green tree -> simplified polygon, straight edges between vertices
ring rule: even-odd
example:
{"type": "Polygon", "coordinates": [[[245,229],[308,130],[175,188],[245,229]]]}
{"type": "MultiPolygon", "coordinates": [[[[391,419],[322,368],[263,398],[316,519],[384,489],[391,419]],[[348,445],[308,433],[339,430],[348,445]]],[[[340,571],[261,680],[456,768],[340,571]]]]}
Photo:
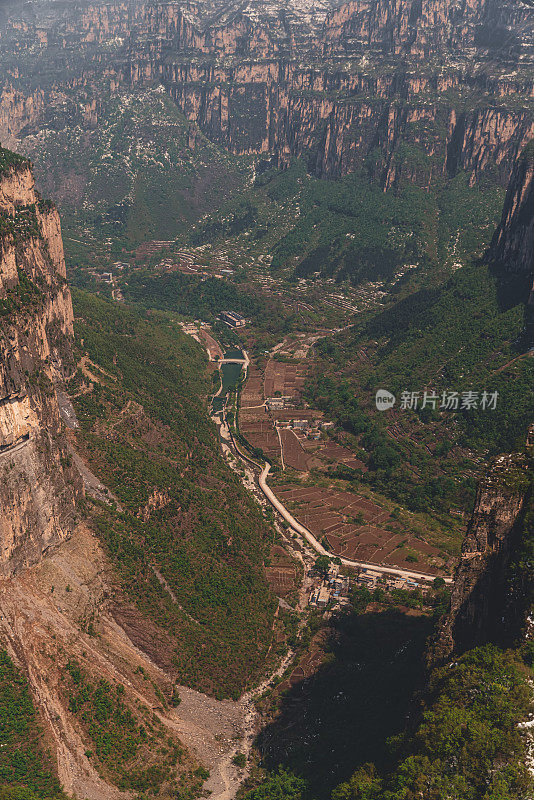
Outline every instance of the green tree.
{"type": "Polygon", "coordinates": [[[331,560],[327,555],[321,555],[317,557],[314,566],[316,571],[320,573],[325,579],[328,574],[330,568],[331,560]]]}
{"type": "Polygon", "coordinates": [[[257,788],[245,794],[244,800],[305,800],[306,783],[303,779],[284,769],[280,769],[278,773],[273,773],[257,788]]]}
{"type": "Polygon", "coordinates": [[[348,782],[342,784],[335,789],[332,794],[332,800],[374,800],[381,796],[382,784],[381,778],[376,774],[376,770],[374,764],[366,764],[357,770],[348,782]]]}

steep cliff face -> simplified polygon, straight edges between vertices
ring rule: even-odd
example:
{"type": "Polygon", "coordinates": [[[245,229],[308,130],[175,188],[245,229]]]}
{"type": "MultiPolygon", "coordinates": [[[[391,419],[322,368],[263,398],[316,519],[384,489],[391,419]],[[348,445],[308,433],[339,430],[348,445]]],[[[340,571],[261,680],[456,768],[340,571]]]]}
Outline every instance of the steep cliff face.
{"type": "Polygon", "coordinates": [[[48,547],[65,539],[72,531],[75,513],[75,498],[81,490],[80,478],[72,464],[62,432],[55,383],[73,367],[70,346],[73,321],[71,298],[66,282],[59,218],[56,209],[37,196],[30,164],[4,150],[0,151],[0,372],[0,575],[9,575],[26,565],[36,562],[48,547]]]}
{"type": "Polygon", "coordinates": [[[281,166],[294,156],[306,159],[311,170],[322,177],[335,178],[367,166],[387,189],[402,177],[424,186],[442,176],[467,171],[473,183],[485,172],[492,171],[506,184],[516,156],[534,134],[534,121],[528,109],[512,110],[498,104],[470,110],[449,99],[444,93],[485,92],[484,86],[474,87],[461,75],[452,75],[444,82],[424,76],[370,76],[321,73],[273,63],[227,71],[167,68],[163,80],[181,110],[211,138],[236,153],[274,152],[281,166]]]}
{"type": "Polygon", "coordinates": [[[528,58],[532,53],[531,7],[526,3],[497,0],[464,0],[454,3],[447,3],[437,0],[351,0],[330,12],[326,19],[322,39],[326,52],[342,48],[351,54],[367,47],[377,48],[386,53],[408,53],[414,58],[423,59],[444,49],[457,53],[481,47],[501,54],[511,60],[528,58]]]}
{"type": "Polygon", "coordinates": [[[7,25],[3,35],[5,53],[0,55],[0,75],[4,74],[4,89],[0,99],[0,136],[12,143],[43,127],[54,129],[72,123],[90,129],[98,124],[105,92],[114,96],[124,88],[162,84],[189,120],[199,125],[208,137],[238,154],[272,152],[282,167],[292,157],[305,157],[310,169],[322,177],[337,177],[364,166],[387,188],[404,179],[426,186],[441,177],[467,171],[473,183],[486,172],[506,184],[518,154],[534,134],[533,104],[534,10],[528,3],[491,0],[465,0],[452,4],[437,0],[352,0],[330,11],[326,0],[310,0],[281,4],[275,0],[263,9],[247,3],[180,4],[108,3],[49,7],[47,3],[7,25]],[[14,60],[12,54],[25,53],[24,61],[14,60]]]}
{"type": "Polygon", "coordinates": [[[474,510],[462,548],[462,552],[452,593],[450,609],[443,621],[437,640],[431,651],[430,661],[440,661],[450,656],[491,640],[511,641],[524,628],[529,610],[529,592],[525,590],[514,598],[514,608],[509,608],[509,599],[514,590],[510,567],[521,546],[525,515],[531,499],[531,487],[526,456],[516,454],[499,457],[478,489],[474,510]]]}
{"type": "Polygon", "coordinates": [[[534,299],[532,292],[534,279],[534,139],[524,150],[516,165],[508,189],[501,221],[493,239],[490,250],[490,260],[494,265],[503,283],[516,283],[519,294],[524,301],[532,303],[534,299]]]}

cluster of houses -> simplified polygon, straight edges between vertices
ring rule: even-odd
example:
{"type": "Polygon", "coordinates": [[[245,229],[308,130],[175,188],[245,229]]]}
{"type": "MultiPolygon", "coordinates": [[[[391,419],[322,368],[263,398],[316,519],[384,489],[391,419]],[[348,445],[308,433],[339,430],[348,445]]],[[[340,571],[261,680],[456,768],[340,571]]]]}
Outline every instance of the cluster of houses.
{"type": "Polygon", "coordinates": [[[334,423],[330,421],[323,421],[304,419],[294,419],[289,422],[294,431],[299,431],[306,435],[309,440],[321,440],[321,431],[326,431],[334,428],[334,423]]]}
{"type": "Polygon", "coordinates": [[[329,568],[327,576],[318,584],[314,586],[310,594],[309,601],[309,605],[320,609],[324,609],[331,604],[333,604],[332,610],[336,610],[349,603],[348,599],[350,582],[348,576],[340,575],[339,565],[332,563],[329,568]]]}
{"type": "Polygon", "coordinates": [[[354,582],[362,586],[366,586],[370,589],[374,589],[379,585],[383,588],[394,589],[407,589],[411,590],[419,588],[424,588],[426,587],[415,580],[408,578],[404,578],[400,576],[389,575],[370,569],[362,569],[359,575],[354,578],[354,582]]]}
{"type": "Polygon", "coordinates": [[[360,570],[359,574],[350,576],[341,574],[339,565],[331,563],[326,577],[321,577],[317,575],[309,596],[309,605],[323,611],[328,607],[332,611],[338,610],[349,603],[349,592],[351,585],[364,586],[371,590],[379,586],[383,589],[403,589],[412,590],[419,589],[424,593],[428,590],[428,586],[411,579],[382,573],[368,568],[360,570]]]}
{"type": "Polygon", "coordinates": [[[113,274],[110,272],[99,272],[96,270],[90,269],[92,270],[88,270],[88,273],[96,282],[108,284],[113,284],[113,274]]]}
{"type": "MultiPolygon", "coordinates": [[[[329,421],[319,421],[316,419],[304,419],[294,418],[289,420],[285,427],[288,427],[304,435],[311,440],[321,440],[321,431],[326,431],[334,428],[334,423],[329,421]]],[[[290,407],[289,403],[293,398],[276,397],[266,399],[266,406],[268,410],[283,410],[290,407]]]]}
{"type": "Polygon", "coordinates": [[[274,396],[266,399],[266,406],[268,410],[273,411],[283,410],[287,408],[291,408],[294,404],[294,396],[274,396]]]}

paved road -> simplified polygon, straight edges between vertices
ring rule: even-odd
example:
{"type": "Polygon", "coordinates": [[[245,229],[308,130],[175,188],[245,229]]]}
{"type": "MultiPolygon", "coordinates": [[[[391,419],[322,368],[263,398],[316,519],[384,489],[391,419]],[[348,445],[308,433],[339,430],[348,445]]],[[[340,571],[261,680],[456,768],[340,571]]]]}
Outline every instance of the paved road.
{"type": "MultiPolygon", "coordinates": [[[[332,553],[326,550],[309,530],[295,519],[276,496],[266,482],[271,466],[266,462],[264,468],[240,449],[226,420],[225,413],[222,414],[221,427],[229,437],[236,453],[243,459],[259,470],[258,485],[264,495],[271,504],[280,514],[293,530],[303,536],[306,540],[317,553],[332,558],[332,553]]],[[[375,564],[350,560],[339,556],[342,564],[349,567],[369,570],[379,573],[393,575],[407,579],[418,581],[432,582],[437,576],[393,567],[386,567],[375,564]]],[[[245,369],[247,369],[250,363],[248,355],[244,350],[246,360],[245,369]]],[[[443,578],[447,584],[452,584],[454,579],[450,577],[443,578]]]]}
{"type": "MultiPolygon", "coordinates": [[[[332,553],[326,550],[308,529],[299,523],[279,500],[267,484],[267,480],[270,470],[270,466],[267,462],[258,479],[259,486],[264,494],[271,504],[281,515],[290,526],[294,530],[302,535],[318,554],[332,557],[332,553]]],[[[385,574],[390,574],[413,580],[433,581],[436,576],[390,567],[384,567],[379,565],[350,560],[340,557],[342,564],[346,566],[366,569],[385,574]]],[[[448,577],[444,579],[446,583],[452,583],[454,578],[448,577]]]]}

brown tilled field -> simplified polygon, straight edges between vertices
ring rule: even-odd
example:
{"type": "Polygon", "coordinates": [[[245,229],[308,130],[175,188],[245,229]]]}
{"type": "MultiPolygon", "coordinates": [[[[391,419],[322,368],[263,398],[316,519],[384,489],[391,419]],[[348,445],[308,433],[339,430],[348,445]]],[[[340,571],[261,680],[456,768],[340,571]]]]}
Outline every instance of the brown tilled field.
{"type": "Polygon", "coordinates": [[[367,467],[361,460],[357,459],[349,449],[327,439],[322,445],[321,450],[321,456],[327,463],[341,463],[352,468],[367,471],[367,467]]]}
{"type": "Polygon", "coordinates": [[[265,397],[272,397],[278,392],[283,396],[289,396],[295,398],[295,400],[300,399],[307,372],[307,366],[298,364],[286,364],[270,360],[266,367],[264,377],[264,393],[265,397]]]}
{"type": "MultiPolygon", "coordinates": [[[[356,560],[411,569],[432,574],[447,571],[448,559],[438,548],[417,538],[397,520],[391,517],[388,510],[357,493],[328,488],[303,487],[289,483],[276,489],[276,494],[301,523],[309,529],[319,541],[326,539],[332,553],[356,560]]],[[[262,406],[265,398],[280,395],[293,398],[295,407],[300,404],[302,387],[306,373],[307,365],[286,364],[270,360],[263,374],[255,365],[251,365],[248,380],[241,397],[240,428],[246,438],[253,446],[261,448],[268,457],[280,459],[280,442],[274,423],[283,425],[296,418],[308,420],[312,425],[322,419],[322,413],[311,409],[292,408],[270,412],[262,406]]],[[[307,474],[313,468],[323,469],[340,464],[365,471],[366,467],[351,450],[324,436],[318,441],[308,439],[305,432],[283,427],[278,429],[283,447],[284,468],[307,474]]],[[[281,590],[285,579],[279,569],[271,567],[268,576],[281,590]]]]}
{"type": "Polygon", "coordinates": [[[277,692],[283,692],[300,683],[315,674],[320,667],[324,660],[326,651],[328,647],[329,632],[327,628],[322,628],[313,638],[308,648],[303,654],[289,676],[285,678],[283,682],[278,685],[277,692]]]}
{"type": "Polygon", "coordinates": [[[276,493],[279,498],[291,511],[319,540],[326,539],[333,553],[347,558],[437,574],[445,567],[445,559],[439,549],[428,543],[416,538],[410,531],[405,531],[399,522],[392,518],[387,510],[369,500],[354,493],[330,489],[302,487],[288,484],[277,488],[276,493]]]}
{"type": "Polygon", "coordinates": [[[267,580],[273,592],[279,596],[283,596],[288,594],[297,588],[297,570],[295,562],[289,554],[283,548],[278,545],[273,545],[270,550],[270,564],[264,568],[267,580]]]}
{"type": "Polygon", "coordinates": [[[284,428],[279,430],[282,441],[284,461],[285,465],[291,467],[296,470],[304,472],[308,470],[308,464],[309,456],[306,452],[296,436],[291,429],[284,428]]]}
{"type": "Polygon", "coordinates": [[[278,436],[274,428],[273,421],[263,405],[264,400],[263,393],[263,378],[262,374],[255,365],[251,363],[246,383],[242,391],[239,418],[240,429],[242,433],[252,446],[260,448],[268,457],[280,458],[280,448],[278,436]]]}
{"type": "Polygon", "coordinates": [[[241,394],[241,405],[242,409],[259,406],[263,404],[264,400],[263,393],[263,378],[262,374],[258,369],[256,365],[252,363],[249,368],[246,383],[241,394]]]}
{"type": "Polygon", "coordinates": [[[278,436],[268,415],[264,414],[263,418],[249,419],[245,419],[240,418],[240,430],[250,444],[254,447],[260,448],[267,456],[280,459],[280,446],[278,436]]]}
{"type": "Polygon", "coordinates": [[[265,572],[267,580],[272,591],[278,596],[286,595],[295,590],[296,584],[296,571],[294,567],[290,566],[270,566],[265,568],[265,572]]]}

